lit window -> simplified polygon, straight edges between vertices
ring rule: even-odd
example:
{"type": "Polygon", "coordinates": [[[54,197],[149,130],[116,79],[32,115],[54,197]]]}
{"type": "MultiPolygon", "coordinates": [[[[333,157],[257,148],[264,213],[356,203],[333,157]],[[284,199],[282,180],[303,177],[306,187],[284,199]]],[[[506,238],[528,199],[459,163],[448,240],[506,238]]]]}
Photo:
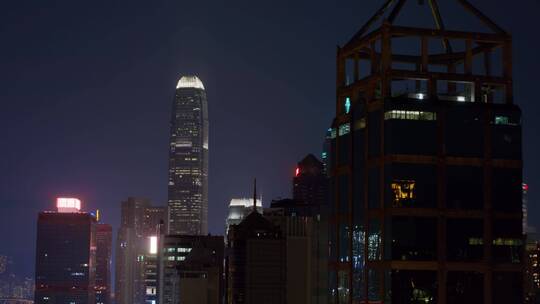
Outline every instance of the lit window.
{"type": "Polygon", "coordinates": [[[412,111],[400,110],[393,110],[385,112],[385,116],[384,119],[387,120],[395,119],[402,120],[416,120],[431,121],[436,120],[436,113],[434,112],[412,111]]]}
{"type": "Polygon", "coordinates": [[[391,185],[392,190],[394,195],[393,202],[393,207],[403,207],[411,204],[416,197],[415,194],[415,180],[394,180],[391,185]]]}
{"type": "Polygon", "coordinates": [[[366,127],[366,119],[364,118],[363,118],[356,120],[354,123],[354,130],[358,130],[363,129],[366,127]]]}
{"type": "Polygon", "coordinates": [[[334,128],[330,128],[329,130],[330,134],[330,138],[332,139],[336,138],[337,132],[336,134],[336,129],[334,128]]]}
{"type": "Polygon", "coordinates": [[[508,125],[509,123],[509,118],[505,116],[495,116],[495,124],[498,125],[508,125]]]}
{"type": "Polygon", "coordinates": [[[523,245],[523,241],[520,239],[510,239],[498,238],[493,240],[493,245],[498,246],[519,246],[523,245]]]}
{"type": "Polygon", "coordinates": [[[512,122],[509,116],[495,116],[494,120],[494,124],[497,125],[518,126],[518,123],[512,122]]]}
{"type": "Polygon", "coordinates": [[[481,238],[469,238],[469,245],[483,245],[483,239],[481,238]]]}
{"type": "Polygon", "coordinates": [[[341,136],[346,135],[346,134],[350,133],[350,125],[351,124],[347,123],[339,126],[339,130],[338,135],[341,136]]]}

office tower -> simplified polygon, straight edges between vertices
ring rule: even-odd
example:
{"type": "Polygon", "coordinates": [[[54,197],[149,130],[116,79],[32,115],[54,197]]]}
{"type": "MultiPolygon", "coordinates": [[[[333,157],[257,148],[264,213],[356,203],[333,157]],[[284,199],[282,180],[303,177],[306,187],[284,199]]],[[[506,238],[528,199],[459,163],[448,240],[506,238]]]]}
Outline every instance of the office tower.
{"type": "Polygon", "coordinates": [[[159,249],[159,287],[158,292],[160,304],[195,304],[199,303],[218,304],[223,303],[224,289],[223,271],[224,243],[223,236],[213,236],[161,235],[159,249]]]}
{"type": "Polygon", "coordinates": [[[96,242],[97,246],[96,253],[96,265],[95,284],[96,304],[111,304],[111,274],[112,252],[112,226],[108,224],[98,223],[96,226],[96,242]]]}
{"type": "Polygon", "coordinates": [[[327,303],[328,285],[328,210],[326,205],[317,205],[307,204],[302,201],[291,199],[273,200],[270,207],[264,209],[264,217],[274,224],[280,227],[286,243],[287,303],[327,303]]]}
{"type": "Polygon", "coordinates": [[[328,197],[328,180],[325,174],[324,164],[317,159],[314,155],[310,154],[298,163],[293,180],[293,199],[301,201],[309,205],[326,205],[328,197]]]}
{"type": "Polygon", "coordinates": [[[95,231],[96,221],[93,215],[81,211],[81,201],[74,198],[57,198],[57,211],[45,211],[39,213],[37,227],[35,289],[35,303],[70,303],[95,304],[94,290],[96,266],[96,236],[95,231]]]}
{"type": "Polygon", "coordinates": [[[172,109],[169,155],[168,199],[169,215],[169,234],[206,235],[208,231],[207,215],[208,211],[208,109],[205,87],[197,76],[183,76],[178,82],[172,109]]]}
{"type": "Polygon", "coordinates": [[[158,226],[160,221],[166,221],[166,207],[153,207],[149,199],[131,197],[121,203],[121,224],[117,234],[116,255],[115,290],[115,300],[117,304],[141,304],[145,303],[146,296],[145,273],[145,257],[148,253],[148,237],[158,235],[158,226]]]}
{"type": "Polygon", "coordinates": [[[275,225],[256,211],[252,211],[240,224],[230,226],[227,245],[228,257],[227,286],[227,303],[254,303],[261,302],[271,304],[287,303],[286,286],[286,243],[279,226],[275,225]]]}
{"type": "Polygon", "coordinates": [[[419,2],[403,1],[382,7],[352,39],[337,51],[337,88],[336,117],[332,126],[332,196],[330,226],[330,291],[333,303],[389,302],[398,303],[523,303],[524,237],[522,233],[522,208],[521,115],[519,107],[512,103],[511,37],[466,0],[448,1],[448,5],[463,6],[467,9],[460,18],[475,16],[492,33],[453,31],[444,28],[436,0],[419,2]],[[394,21],[405,3],[410,7],[432,11],[438,28],[418,28],[396,25],[394,21]],[[380,27],[374,27],[381,18],[385,18],[380,27]]]}
{"type": "MultiPolygon", "coordinates": [[[[314,296],[309,303],[326,303],[327,289],[328,265],[327,261],[328,243],[328,211],[329,187],[327,173],[325,164],[317,159],[314,155],[310,154],[298,163],[293,182],[293,200],[289,201],[286,200],[272,203],[272,207],[284,208],[286,216],[294,216],[307,217],[310,221],[310,238],[311,247],[310,252],[312,263],[310,267],[312,272],[312,285],[310,294],[314,296]]],[[[323,156],[327,157],[328,155],[323,152],[323,156]]],[[[326,143],[330,144],[330,140],[326,143]]]]}
{"type": "MultiPolygon", "coordinates": [[[[229,210],[228,215],[226,221],[225,233],[227,236],[230,225],[239,224],[247,215],[253,211],[253,199],[247,198],[232,198],[229,204],[229,210]]],[[[257,199],[256,202],[257,208],[257,212],[263,214],[262,199],[257,199]]]]}

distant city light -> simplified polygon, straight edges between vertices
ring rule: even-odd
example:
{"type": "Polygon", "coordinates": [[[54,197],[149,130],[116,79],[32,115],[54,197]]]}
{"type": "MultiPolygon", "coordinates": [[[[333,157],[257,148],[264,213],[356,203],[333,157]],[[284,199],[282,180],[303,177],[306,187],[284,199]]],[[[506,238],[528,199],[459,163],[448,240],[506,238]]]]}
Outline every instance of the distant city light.
{"type": "Polygon", "coordinates": [[[457,101],[460,102],[465,102],[466,101],[466,97],[464,96],[457,96],[457,101]]]}
{"type": "Polygon", "coordinates": [[[157,250],[158,246],[157,236],[150,236],[150,240],[149,253],[152,254],[157,254],[157,250]]]}
{"type": "Polygon", "coordinates": [[[57,198],[57,204],[56,204],[58,212],[66,212],[64,213],[76,212],[80,211],[81,207],[81,202],[79,199],[75,198],[57,198]]]}

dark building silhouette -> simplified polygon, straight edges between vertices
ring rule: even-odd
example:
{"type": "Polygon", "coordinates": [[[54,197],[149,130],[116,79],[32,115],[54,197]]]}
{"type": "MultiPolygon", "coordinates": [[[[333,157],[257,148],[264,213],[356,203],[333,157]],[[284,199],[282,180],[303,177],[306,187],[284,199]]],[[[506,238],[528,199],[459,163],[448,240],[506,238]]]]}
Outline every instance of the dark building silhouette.
{"type": "Polygon", "coordinates": [[[325,174],[325,169],[324,164],[313,155],[309,153],[303,160],[298,163],[293,181],[293,199],[301,201],[309,205],[327,205],[328,196],[328,180],[325,174]]]}
{"type": "Polygon", "coordinates": [[[197,76],[182,76],[177,85],[173,105],[170,129],[168,196],[169,218],[169,233],[175,235],[179,234],[190,235],[205,235],[209,232],[207,219],[208,211],[208,108],[205,87],[197,76]]]}
{"type": "Polygon", "coordinates": [[[229,226],[228,243],[227,303],[231,304],[250,303],[287,303],[286,288],[286,244],[285,239],[279,227],[268,220],[254,209],[240,224],[229,226]]]}
{"type": "Polygon", "coordinates": [[[80,200],[72,198],[58,198],[57,203],[57,211],[50,211],[40,212],[38,216],[36,249],[35,294],[34,303],[47,304],[72,303],[91,304],[95,303],[96,243],[96,220],[94,215],[80,211],[80,200]]]}
{"type": "Polygon", "coordinates": [[[286,289],[287,303],[327,303],[327,283],[328,261],[327,257],[328,247],[328,224],[325,220],[325,206],[307,204],[301,201],[290,199],[273,200],[270,207],[264,209],[264,218],[279,227],[285,240],[286,259],[285,263],[286,277],[286,289]]]}
{"type": "Polygon", "coordinates": [[[525,303],[536,303],[540,302],[540,298],[539,294],[540,288],[540,242],[533,237],[528,237],[526,248],[525,282],[524,283],[526,300],[525,303]]]}
{"type": "Polygon", "coordinates": [[[149,255],[150,237],[159,235],[159,228],[160,222],[166,222],[167,218],[166,213],[166,207],[153,207],[149,199],[130,197],[127,200],[121,203],[121,221],[117,236],[116,245],[116,250],[115,293],[115,302],[118,304],[141,304],[145,303],[148,297],[152,297],[152,289],[147,290],[146,285],[146,269],[147,265],[146,256],[149,255]]]}
{"type": "Polygon", "coordinates": [[[164,304],[195,304],[199,303],[218,304],[223,303],[224,295],[224,270],[223,266],[224,256],[224,236],[161,235],[158,255],[159,273],[158,291],[159,303],[164,304]]]}
{"type": "Polygon", "coordinates": [[[96,265],[95,286],[96,304],[111,304],[111,274],[112,252],[112,227],[108,224],[98,223],[96,226],[96,243],[97,247],[96,252],[96,265]]]}
{"type": "Polygon", "coordinates": [[[524,237],[522,233],[522,212],[521,111],[512,101],[511,37],[465,0],[447,2],[465,8],[466,12],[460,18],[476,16],[482,25],[486,25],[490,33],[453,31],[445,29],[436,1],[388,1],[351,40],[337,50],[337,91],[336,116],[331,129],[331,169],[330,268],[329,279],[331,303],[523,303],[524,237]],[[437,28],[415,28],[398,25],[394,22],[404,4],[432,11],[437,28]],[[382,26],[374,26],[382,18],[382,26]]]}

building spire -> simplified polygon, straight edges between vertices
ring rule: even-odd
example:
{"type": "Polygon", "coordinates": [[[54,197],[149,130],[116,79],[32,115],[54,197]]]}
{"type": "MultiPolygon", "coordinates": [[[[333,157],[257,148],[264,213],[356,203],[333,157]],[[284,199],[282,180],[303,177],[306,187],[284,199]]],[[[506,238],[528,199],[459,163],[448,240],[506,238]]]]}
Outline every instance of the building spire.
{"type": "Polygon", "coordinates": [[[256,199],[257,201],[257,185],[256,178],[254,178],[254,185],[253,202],[253,211],[256,212],[257,212],[256,199]]]}

